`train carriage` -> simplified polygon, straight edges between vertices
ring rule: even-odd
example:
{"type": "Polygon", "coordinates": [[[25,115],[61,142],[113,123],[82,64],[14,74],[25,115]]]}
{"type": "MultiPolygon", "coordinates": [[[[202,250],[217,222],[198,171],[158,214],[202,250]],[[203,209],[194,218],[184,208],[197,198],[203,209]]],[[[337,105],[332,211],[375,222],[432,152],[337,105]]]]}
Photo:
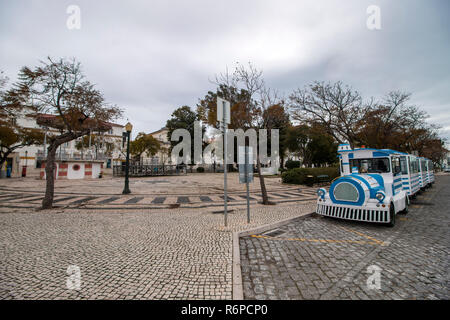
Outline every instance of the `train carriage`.
{"type": "Polygon", "coordinates": [[[410,156],[405,153],[387,149],[373,149],[367,148],[351,149],[349,144],[341,144],[338,149],[341,166],[341,176],[333,181],[328,191],[322,187],[318,191],[318,199],[316,212],[321,215],[342,219],[380,223],[383,223],[394,226],[396,213],[408,211],[409,200],[407,192],[403,189],[401,161],[401,156],[410,156]]]}
{"type": "Polygon", "coordinates": [[[420,189],[420,180],[418,164],[418,157],[409,154],[400,156],[401,176],[403,189],[407,192],[408,196],[414,197],[420,189]]]}
{"type": "Polygon", "coordinates": [[[433,162],[431,160],[427,159],[427,176],[430,188],[435,181],[434,172],[433,162]]]}
{"type": "Polygon", "coordinates": [[[420,175],[419,173],[420,179],[420,188],[423,190],[428,186],[429,182],[429,178],[427,172],[427,159],[423,157],[420,157],[419,160],[419,169],[420,175]]]}

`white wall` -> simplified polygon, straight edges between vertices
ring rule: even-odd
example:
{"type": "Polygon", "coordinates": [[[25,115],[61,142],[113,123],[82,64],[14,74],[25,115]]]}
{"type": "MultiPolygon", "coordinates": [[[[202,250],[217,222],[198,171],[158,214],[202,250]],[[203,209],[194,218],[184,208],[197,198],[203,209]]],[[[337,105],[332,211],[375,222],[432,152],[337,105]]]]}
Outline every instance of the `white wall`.
{"type": "Polygon", "coordinates": [[[85,174],[85,165],[84,163],[74,162],[69,162],[68,165],[67,179],[83,179],[85,174]],[[79,165],[80,169],[76,171],[76,170],[73,169],[74,165],[79,165]]]}
{"type": "Polygon", "coordinates": [[[101,170],[101,164],[99,163],[92,163],[92,178],[95,179],[99,178],[99,177],[101,170]]]}

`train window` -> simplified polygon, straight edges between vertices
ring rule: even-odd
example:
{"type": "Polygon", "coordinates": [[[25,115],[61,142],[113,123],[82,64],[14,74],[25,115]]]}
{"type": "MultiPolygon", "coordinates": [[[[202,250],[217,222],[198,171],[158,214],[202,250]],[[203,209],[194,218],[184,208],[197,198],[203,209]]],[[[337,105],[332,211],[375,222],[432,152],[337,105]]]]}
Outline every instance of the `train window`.
{"type": "Polygon", "coordinates": [[[426,167],[426,163],[423,159],[420,163],[421,165],[421,169],[423,172],[427,171],[426,167]]]}
{"type": "Polygon", "coordinates": [[[369,159],[351,159],[350,162],[350,168],[357,167],[359,172],[362,173],[383,173],[390,172],[389,158],[373,158],[369,159]]]}
{"type": "Polygon", "coordinates": [[[406,156],[402,156],[401,155],[400,160],[401,173],[405,175],[408,174],[408,169],[407,160],[406,156]]]}
{"type": "Polygon", "coordinates": [[[413,173],[418,173],[418,160],[416,159],[410,158],[410,172],[413,173]]]}
{"type": "Polygon", "coordinates": [[[400,159],[397,157],[393,157],[392,160],[392,166],[394,174],[397,174],[401,172],[400,159]]]}

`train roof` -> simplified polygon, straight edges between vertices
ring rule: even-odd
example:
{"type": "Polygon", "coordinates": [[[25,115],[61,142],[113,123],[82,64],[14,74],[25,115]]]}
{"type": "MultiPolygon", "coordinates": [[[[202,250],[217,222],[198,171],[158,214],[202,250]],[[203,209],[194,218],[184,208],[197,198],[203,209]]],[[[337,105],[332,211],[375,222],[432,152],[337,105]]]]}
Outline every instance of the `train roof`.
{"type": "Polygon", "coordinates": [[[340,150],[338,151],[339,153],[344,152],[349,152],[351,153],[361,151],[370,151],[381,152],[387,154],[397,154],[408,155],[408,153],[406,153],[390,149],[385,149],[367,148],[355,148],[357,149],[340,150]]]}
{"type": "Polygon", "coordinates": [[[338,150],[338,157],[341,158],[341,153],[348,153],[351,158],[353,158],[353,153],[357,153],[367,151],[372,151],[372,156],[375,157],[385,157],[391,155],[406,155],[418,158],[422,160],[431,161],[430,159],[416,155],[403,152],[391,149],[386,149],[368,148],[364,147],[360,148],[351,149],[350,144],[346,143],[344,143],[339,145],[338,150]]]}

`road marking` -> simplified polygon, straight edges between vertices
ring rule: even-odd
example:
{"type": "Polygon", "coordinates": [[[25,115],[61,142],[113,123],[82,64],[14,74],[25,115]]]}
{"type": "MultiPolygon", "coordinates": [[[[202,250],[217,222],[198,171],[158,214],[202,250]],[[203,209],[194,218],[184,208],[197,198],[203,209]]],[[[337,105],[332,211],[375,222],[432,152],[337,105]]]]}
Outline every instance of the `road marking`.
{"type": "Polygon", "coordinates": [[[346,231],[354,233],[359,235],[360,236],[370,240],[378,244],[383,245],[383,241],[379,240],[364,234],[355,230],[354,230],[340,226],[337,226],[340,228],[346,231]]]}
{"type": "Polygon", "coordinates": [[[252,235],[249,237],[266,239],[270,240],[287,241],[312,242],[319,243],[347,243],[362,244],[379,245],[383,245],[377,241],[378,242],[373,241],[345,240],[323,239],[318,239],[296,238],[280,238],[267,236],[257,235],[252,235]]]}

